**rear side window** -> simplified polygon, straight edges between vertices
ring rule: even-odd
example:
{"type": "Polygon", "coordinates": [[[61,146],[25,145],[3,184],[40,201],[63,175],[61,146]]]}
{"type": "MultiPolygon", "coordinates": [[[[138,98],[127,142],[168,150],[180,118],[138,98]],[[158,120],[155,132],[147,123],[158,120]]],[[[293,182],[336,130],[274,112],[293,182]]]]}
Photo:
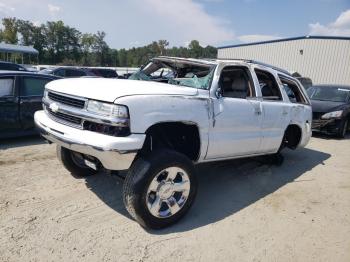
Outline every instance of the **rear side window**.
{"type": "Polygon", "coordinates": [[[297,83],[292,80],[279,75],[279,77],[289,98],[290,102],[295,103],[299,103],[306,104],[307,102],[302,92],[297,84],[297,83]]]}
{"type": "Polygon", "coordinates": [[[12,78],[1,78],[0,81],[0,97],[4,97],[13,96],[14,94],[14,79],[12,78]]]}
{"type": "Polygon", "coordinates": [[[93,74],[94,73],[97,75],[107,78],[114,78],[118,77],[117,73],[113,70],[103,69],[95,69],[97,70],[93,70],[93,74]]]}
{"type": "Polygon", "coordinates": [[[86,74],[85,72],[78,70],[70,69],[66,69],[66,77],[76,77],[85,76],[86,74]]]}
{"type": "MultiPolygon", "coordinates": [[[[14,71],[18,71],[21,69],[19,69],[20,67],[18,65],[9,63],[0,63],[0,70],[7,70],[14,71]]],[[[22,71],[24,71],[23,69],[22,71]]]]}
{"type": "Polygon", "coordinates": [[[50,79],[37,78],[31,77],[24,77],[23,80],[23,84],[21,87],[21,96],[42,96],[44,91],[45,84],[51,81],[50,79]]]}
{"type": "Polygon", "coordinates": [[[66,76],[66,70],[64,69],[60,69],[56,71],[55,70],[53,74],[57,76],[64,77],[66,76]]]}
{"type": "Polygon", "coordinates": [[[274,76],[270,73],[266,71],[258,69],[254,69],[257,76],[261,90],[262,96],[264,100],[282,100],[282,96],[278,85],[274,76]]]}

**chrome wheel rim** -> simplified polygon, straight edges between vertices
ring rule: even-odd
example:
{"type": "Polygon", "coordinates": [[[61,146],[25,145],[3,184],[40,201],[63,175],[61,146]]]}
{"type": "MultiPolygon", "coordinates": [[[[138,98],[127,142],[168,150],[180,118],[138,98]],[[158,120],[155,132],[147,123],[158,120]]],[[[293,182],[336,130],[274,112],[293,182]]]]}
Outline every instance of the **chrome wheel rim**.
{"type": "Polygon", "coordinates": [[[187,172],[182,169],[178,167],[168,167],[157,174],[153,179],[149,185],[147,191],[146,200],[146,204],[149,211],[153,216],[160,218],[165,218],[173,216],[181,210],[185,204],[188,198],[190,191],[190,181],[187,172]]]}

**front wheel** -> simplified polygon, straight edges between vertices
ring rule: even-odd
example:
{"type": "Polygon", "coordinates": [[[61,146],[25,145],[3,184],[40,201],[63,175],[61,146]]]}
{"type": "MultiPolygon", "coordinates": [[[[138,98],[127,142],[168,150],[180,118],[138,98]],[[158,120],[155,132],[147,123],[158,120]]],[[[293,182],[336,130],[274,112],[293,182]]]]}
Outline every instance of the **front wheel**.
{"type": "Polygon", "coordinates": [[[58,159],[60,160],[63,165],[73,176],[78,177],[84,177],[92,175],[97,173],[97,171],[89,167],[84,163],[84,159],[82,155],[82,154],[72,151],[63,147],[57,145],[57,146],[56,150],[58,159]]]}
{"type": "Polygon", "coordinates": [[[346,119],[342,121],[341,127],[338,134],[336,135],[340,138],[344,138],[345,137],[348,130],[349,123],[348,119],[346,119]]]}
{"type": "Polygon", "coordinates": [[[184,155],[171,150],[161,150],[150,154],[150,156],[140,157],[134,162],[126,177],[123,188],[123,198],[125,206],[129,213],[138,223],[144,227],[152,229],[158,229],[166,227],[176,222],[185,215],[191,206],[195,198],[197,189],[197,184],[194,167],[191,161],[184,155]]]}

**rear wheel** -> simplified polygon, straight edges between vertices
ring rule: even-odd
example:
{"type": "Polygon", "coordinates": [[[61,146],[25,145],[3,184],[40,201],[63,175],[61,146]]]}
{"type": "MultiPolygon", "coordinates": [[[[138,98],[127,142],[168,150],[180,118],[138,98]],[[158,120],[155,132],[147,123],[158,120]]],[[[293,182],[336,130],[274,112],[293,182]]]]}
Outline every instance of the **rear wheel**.
{"type": "Polygon", "coordinates": [[[197,191],[197,183],[193,164],[186,156],[177,152],[170,150],[161,150],[153,153],[149,156],[139,158],[134,162],[127,175],[124,183],[123,194],[124,203],[130,215],[140,224],[144,227],[154,229],[158,229],[163,228],[175,223],[186,214],[193,202],[197,191]]]}
{"type": "Polygon", "coordinates": [[[74,176],[79,177],[83,177],[92,175],[97,173],[97,171],[89,167],[84,163],[84,159],[82,155],[83,154],[78,153],[57,145],[57,146],[56,150],[58,159],[62,162],[63,166],[74,176]]]}

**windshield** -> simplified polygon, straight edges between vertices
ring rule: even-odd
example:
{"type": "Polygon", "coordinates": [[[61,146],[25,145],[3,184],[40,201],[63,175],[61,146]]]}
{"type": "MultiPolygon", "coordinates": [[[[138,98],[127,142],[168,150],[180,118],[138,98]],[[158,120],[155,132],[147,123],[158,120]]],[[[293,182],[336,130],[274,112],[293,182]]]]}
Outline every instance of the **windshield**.
{"type": "Polygon", "coordinates": [[[309,96],[312,100],[329,101],[336,102],[346,102],[348,99],[350,93],[350,89],[341,88],[333,87],[312,87],[307,90],[307,92],[309,96]]]}
{"type": "Polygon", "coordinates": [[[185,60],[163,59],[153,59],[151,62],[141,69],[130,76],[129,79],[134,80],[153,81],[175,85],[184,86],[193,88],[204,89],[209,89],[214,73],[215,67],[217,66],[210,64],[201,64],[197,62],[193,62],[185,60]]]}

